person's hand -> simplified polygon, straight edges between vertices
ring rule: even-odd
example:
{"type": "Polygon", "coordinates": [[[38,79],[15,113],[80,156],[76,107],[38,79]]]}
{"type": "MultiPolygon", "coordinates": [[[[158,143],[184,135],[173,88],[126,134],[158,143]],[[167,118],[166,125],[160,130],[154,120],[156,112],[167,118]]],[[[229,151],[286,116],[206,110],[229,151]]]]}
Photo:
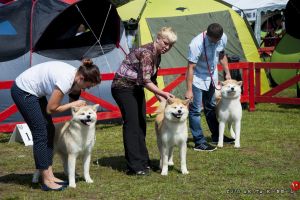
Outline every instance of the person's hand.
{"type": "Polygon", "coordinates": [[[187,90],[189,91],[186,91],[185,98],[186,99],[192,100],[193,98],[193,94],[191,90],[187,90]]]}
{"type": "Polygon", "coordinates": [[[226,80],[230,80],[231,78],[231,76],[229,72],[225,74],[225,78],[226,80]]]}
{"type": "Polygon", "coordinates": [[[168,100],[170,98],[174,98],[176,97],[172,94],[168,92],[164,92],[165,95],[163,96],[168,100]]]}
{"type": "Polygon", "coordinates": [[[165,100],[165,98],[157,94],[155,94],[155,95],[159,102],[161,102],[165,100]]]}
{"type": "Polygon", "coordinates": [[[73,102],[72,101],[72,106],[76,107],[80,107],[85,106],[87,105],[86,101],[82,100],[78,100],[73,102]]]}

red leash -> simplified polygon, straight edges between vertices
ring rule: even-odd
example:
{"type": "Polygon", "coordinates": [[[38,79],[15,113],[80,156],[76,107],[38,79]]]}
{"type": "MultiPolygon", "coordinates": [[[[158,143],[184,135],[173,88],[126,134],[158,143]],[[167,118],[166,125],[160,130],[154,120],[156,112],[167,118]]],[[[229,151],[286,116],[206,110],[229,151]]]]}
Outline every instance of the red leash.
{"type": "MultiPolygon", "coordinates": [[[[205,57],[207,65],[207,67],[211,80],[213,87],[217,90],[221,90],[221,88],[218,89],[215,85],[212,75],[208,61],[207,55],[206,52],[205,39],[204,35],[205,37],[205,32],[203,32],[203,41],[204,49],[205,57]]],[[[214,66],[213,71],[215,71],[215,67],[214,66]]]]}

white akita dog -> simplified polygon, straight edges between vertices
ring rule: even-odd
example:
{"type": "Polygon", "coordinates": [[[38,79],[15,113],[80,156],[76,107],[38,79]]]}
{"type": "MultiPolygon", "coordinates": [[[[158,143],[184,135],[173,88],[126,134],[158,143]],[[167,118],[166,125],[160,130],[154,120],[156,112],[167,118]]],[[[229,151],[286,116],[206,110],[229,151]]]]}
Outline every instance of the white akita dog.
{"type": "Polygon", "coordinates": [[[175,98],[171,98],[166,101],[161,102],[161,104],[157,112],[157,118],[156,116],[155,126],[157,138],[157,142],[158,148],[160,152],[160,163],[161,175],[168,175],[168,165],[174,165],[173,160],[173,147],[178,146],[180,150],[181,171],[183,175],[189,173],[187,169],[186,162],[187,141],[188,135],[187,121],[188,113],[188,108],[189,100],[182,100],[175,98]]]}
{"type": "Polygon", "coordinates": [[[226,123],[228,123],[228,127],[230,130],[231,136],[235,139],[235,143],[234,147],[239,149],[240,145],[240,133],[241,127],[242,111],[242,107],[240,102],[241,90],[242,81],[231,80],[227,80],[221,83],[221,91],[219,95],[216,91],[216,97],[217,101],[216,112],[219,123],[219,134],[218,147],[223,147],[223,142],[224,134],[226,123]]]}
{"type": "MultiPolygon", "coordinates": [[[[55,129],[54,148],[54,152],[60,155],[62,160],[65,174],[68,175],[69,187],[76,188],[75,177],[76,160],[79,155],[83,156],[83,172],[84,178],[87,183],[94,183],[89,174],[91,155],[92,149],[94,145],[95,141],[95,127],[97,119],[97,109],[99,105],[97,104],[92,106],[72,107],[72,119],[64,124],[60,124],[56,125],[55,129]]],[[[36,170],[32,182],[38,182],[39,178],[39,170],[36,170]]]]}

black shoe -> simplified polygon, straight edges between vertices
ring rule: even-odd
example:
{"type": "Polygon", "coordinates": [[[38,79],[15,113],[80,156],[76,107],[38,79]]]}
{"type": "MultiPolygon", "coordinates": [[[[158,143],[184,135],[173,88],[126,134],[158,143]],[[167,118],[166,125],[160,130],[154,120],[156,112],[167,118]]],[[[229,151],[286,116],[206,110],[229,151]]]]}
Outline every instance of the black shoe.
{"type": "Polygon", "coordinates": [[[150,171],[152,170],[150,166],[146,166],[145,171],[148,173],[152,172],[150,171]]]}
{"type": "Polygon", "coordinates": [[[194,150],[197,151],[213,151],[217,149],[216,147],[211,145],[206,142],[200,144],[196,146],[195,146],[194,150]]]}
{"type": "Polygon", "coordinates": [[[62,186],[59,188],[55,189],[51,188],[44,184],[41,185],[41,190],[46,191],[62,191],[66,188],[63,186],[62,186]]]}
{"type": "Polygon", "coordinates": [[[145,170],[137,171],[136,174],[138,176],[146,176],[150,175],[150,170],[149,169],[147,170],[146,168],[145,170]]]}
{"type": "Polygon", "coordinates": [[[146,170],[135,171],[129,170],[125,173],[128,175],[145,176],[151,175],[150,174],[150,170],[148,169],[149,170],[144,169],[146,170]]]}
{"type": "MultiPolygon", "coordinates": [[[[223,143],[230,144],[234,144],[235,139],[227,137],[228,136],[224,136],[223,141],[223,143]]],[[[218,143],[218,139],[217,141],[212,140],[211,144],[212,143],[213,144],[217,144],[218,143]]]]}
{"type": "Polygon", "coordinates": [[[64,186],[68,186],[69,185],[69,181],[63,181],[61,182],[54,182],[57,184],[64,186]]]}

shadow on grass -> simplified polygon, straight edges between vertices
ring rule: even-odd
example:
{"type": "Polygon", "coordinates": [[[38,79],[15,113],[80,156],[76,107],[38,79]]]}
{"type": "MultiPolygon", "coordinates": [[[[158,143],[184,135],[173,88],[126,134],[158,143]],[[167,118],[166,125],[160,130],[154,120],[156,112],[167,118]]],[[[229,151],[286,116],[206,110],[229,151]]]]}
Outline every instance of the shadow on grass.
{"type": "Polygon", "coordinates": [[[0,177],[0,183],[6,184],[10,184],[14,183],[15,184],[27,186],[35,189],[40,188],[40,185],[36,183],[32,183],[32,174],[17,174],[14,173],[6,175],[0,177]]]}
{"type": "Polygon", "coordinates": [[[11,134],[1,133],[0,134],[0,143],[6,143],[10,140],[11,134]]]}
{"type": "MultiPolygon", "coordinates": [[[[93,162],[94,165],[98,165],[106,167],[109,167],[120,172],[122,172],[126,171],[126,160],[124,156],[112,156],[110,157],[105,157],[98,159],[93,162]]],[[[150,166],[152,170],[153,171],[158,171],[159,169],[159,160],[155,159],[154,158],[151,162],[150,166]]]]}
{"type": "Polygon", "coordinates": [[[187,140],[187,147],[190,148],[194,148],[195,146],[193,138],[189,137],[187,140]]]}
{"type": "Polygon", "coordinates": [[[98,165],[106,167],[109,167],[113,169],[121,172],[126,170],[126,161],[124,156],[113,156],[109,157],[105,157],[98,159],[94,161],[93,162],[94,165],[98,165]]]}
{"type": "Polygon", "coordinates": [[[97,124],[97,125],[96,129],[99,130],[104,130],[112,128],[119,126],[123,125],[122,124],[118,124],[114,123],[110,124],[99,124],[101,123],[97,124]]]}
{"type": "Polygon", "coordinates": [[[296,105],[286,104],[279,104],[279,108],[290,109],[300,108],[300,105],[296,105]]]}
{"type": "MultiPolygon", "coordinates": [[[[17,174],[14,173],[6,175],[0,177],[0,183],[5,184],[14,184],[26,186],[35,189],[40,189],[41,187],[42,186],[38,183],[32,183],[32,179],[33,175],[32,173],[28,174],[17,174]]],[[[65,180],[68,178],[63,174],[65,173],[55,173],[55,176],[63,180],[65,180]]],[[[80,176],[76,173],[75,176],[76,178],[76,182],[79,182],[83,181],[84,183],[85,179],[84,178],[80,176]]]]}

